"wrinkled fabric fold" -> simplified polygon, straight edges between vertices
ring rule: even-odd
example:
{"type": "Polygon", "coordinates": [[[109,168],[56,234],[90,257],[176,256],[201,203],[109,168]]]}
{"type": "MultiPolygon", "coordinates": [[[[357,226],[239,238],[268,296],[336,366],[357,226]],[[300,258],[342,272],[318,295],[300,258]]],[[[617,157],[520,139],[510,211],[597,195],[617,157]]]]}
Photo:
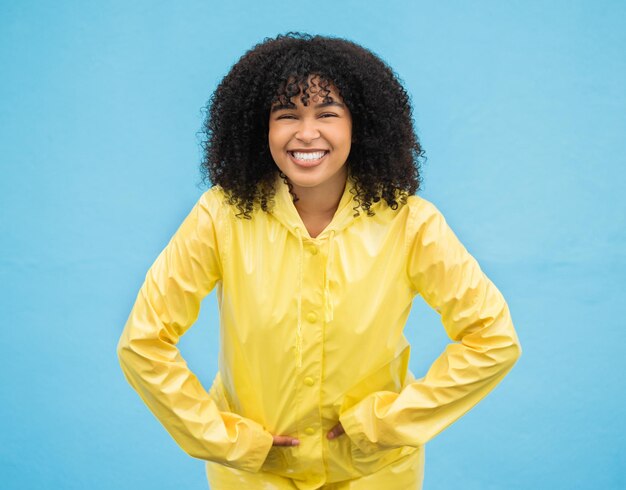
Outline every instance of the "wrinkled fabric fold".
{"type": "Polygon", "coordinates": [[[332,269],[333,254],[334,250],[333,245],[334,238],[336,233],[335,230],[330,230],[328,244],[328,257],[326,265],[325,274],[324,301],[324,305],[325,321],[328,323],[333,320],[333,306],[330,291],[330,277],[332,269]]]}
{"type": "Polygon", "coordinates": [[[301,369],[302,363],[302,294],[303,272],[304,250],[302,235],[302,231],[298,226],[295,230],[299,245],[298,276],[297,303],[297,320],[296,345],[297,367],[301,369]]]}

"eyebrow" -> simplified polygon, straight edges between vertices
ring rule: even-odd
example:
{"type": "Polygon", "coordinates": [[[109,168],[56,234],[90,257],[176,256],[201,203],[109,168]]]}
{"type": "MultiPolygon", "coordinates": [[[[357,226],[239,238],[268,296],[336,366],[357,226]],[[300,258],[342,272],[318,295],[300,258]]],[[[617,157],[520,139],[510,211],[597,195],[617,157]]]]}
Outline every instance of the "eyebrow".
{"type": "MultiPolygon", "coordinates": [[[[335,101],[329,101],[327,102],[323,102],[315,105],[314,108],[323,108],[333,106],[345,109],[345,104],[335,101]]],[[[274,105],[271,109],[271,113],[273,113],[282,110],[291,110],[296,108],[295,104],[291,103],[287,104],[280,104],[274,105]]]]}

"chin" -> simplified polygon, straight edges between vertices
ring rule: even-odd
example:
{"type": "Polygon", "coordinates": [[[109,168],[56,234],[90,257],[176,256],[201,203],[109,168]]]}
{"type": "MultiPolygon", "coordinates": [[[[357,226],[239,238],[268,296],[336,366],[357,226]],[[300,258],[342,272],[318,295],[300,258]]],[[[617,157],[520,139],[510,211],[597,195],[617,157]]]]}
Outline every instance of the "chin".
{"type": "Polygon", "coordinates": [[[327,179],[322,179],[309,176],[304,176],[295,174],[292,172],[288,174],[284,172],[288,179],[294,186],[306,188],[313,187],[317,186],[323,183],[327,179]]]}

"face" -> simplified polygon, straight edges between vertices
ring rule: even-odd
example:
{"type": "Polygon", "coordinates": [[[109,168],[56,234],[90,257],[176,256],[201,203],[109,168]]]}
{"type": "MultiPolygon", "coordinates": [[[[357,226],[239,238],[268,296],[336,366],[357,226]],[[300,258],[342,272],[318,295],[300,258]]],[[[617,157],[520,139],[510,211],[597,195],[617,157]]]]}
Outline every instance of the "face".
{"type": "Polygon", "coordinates": [[[277,166],[287,177],[295,188],[309,188],[328,189],[343,185],[347,175],[346,162],[351,148],[352,132],[352,120],[351,115],[335,87],[331,85],[328,95],[331,99],[325,99],[325,91],[310,83],[308,106],[303,106],[299,95],[292,97],[292,104],[285,106],[278,103],[273,106],[270,112],[269,127],[269,146],[271,154],[277,166]]]}

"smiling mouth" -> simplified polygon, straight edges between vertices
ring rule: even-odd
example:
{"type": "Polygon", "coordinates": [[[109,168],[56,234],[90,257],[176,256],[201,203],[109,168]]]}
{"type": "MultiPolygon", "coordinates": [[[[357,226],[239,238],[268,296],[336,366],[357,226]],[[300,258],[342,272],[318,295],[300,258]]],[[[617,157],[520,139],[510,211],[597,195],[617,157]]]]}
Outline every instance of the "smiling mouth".
{"type": "Polygon", "coordinates": [[[295,151],[287,151],[293,162],[301,166],[313,166],[319,164],[323,159],[330,151],[324,150],[320,151],[307,152],[295,151]]]}

